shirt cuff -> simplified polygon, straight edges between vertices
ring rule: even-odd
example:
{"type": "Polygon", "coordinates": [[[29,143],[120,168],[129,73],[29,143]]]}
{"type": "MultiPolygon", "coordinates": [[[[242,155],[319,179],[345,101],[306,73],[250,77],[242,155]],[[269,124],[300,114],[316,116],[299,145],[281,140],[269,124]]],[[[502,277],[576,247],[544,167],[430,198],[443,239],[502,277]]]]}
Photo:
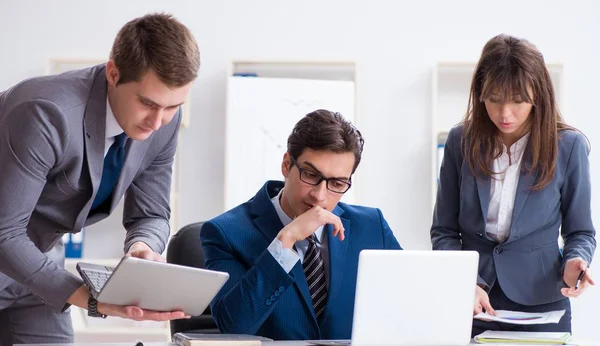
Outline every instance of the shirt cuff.
{"type": "Polygon", "coordinates": [[[292,249],[287,248],[283,248],[281,241],[275,238],[271,243],[267,249],[271,254],[275,260],[279,263],[284,270],[289,274],[292,269],[295,265],[300,259],[299,255],[295,253],[292,249]]]}

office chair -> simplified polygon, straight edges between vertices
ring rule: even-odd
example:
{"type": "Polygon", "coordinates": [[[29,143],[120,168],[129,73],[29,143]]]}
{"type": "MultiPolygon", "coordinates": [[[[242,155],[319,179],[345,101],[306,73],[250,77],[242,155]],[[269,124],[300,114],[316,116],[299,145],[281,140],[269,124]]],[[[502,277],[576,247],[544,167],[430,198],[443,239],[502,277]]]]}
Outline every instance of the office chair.
{"type": "MultiPolygon", "coordinates": [[[[204,222],[197,222],[185,226],[178,231],[171,239],[168,246],[167,255],[167,262],[175,264],[199,268],[204,268],[204,261],[203,252],[200,239],[200,231],[204,222]]],[[[220,332],[212,317],[209,306],[200,316],[193,316],[189,319],[174,320],[170,321],[171,336],[178,332],[218,333],[220,332]]]]}

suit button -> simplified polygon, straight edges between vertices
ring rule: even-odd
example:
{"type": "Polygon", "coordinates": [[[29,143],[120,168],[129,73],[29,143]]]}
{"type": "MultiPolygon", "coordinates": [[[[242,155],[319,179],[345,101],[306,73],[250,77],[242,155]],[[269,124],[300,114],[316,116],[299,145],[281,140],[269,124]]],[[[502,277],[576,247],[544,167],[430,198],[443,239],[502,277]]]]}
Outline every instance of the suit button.
{"type": "Polygon", "coordinates": [[[266,305],[270,306],[270,304],[271,306],[273,302],[269,299],[266,301],[266,305]]]}
{"type": "Polygon", "coordinates": [[[279,292],[282,293],[284,292],[285,288],[282,286],[281,285],[278,289],[279,292]]]}
{"type": "Polygon", "coordinates": [[[499,247],[498,246],[495,250],[496,255],[497,254],[501,254],[503,252],[503,248],[499,247]]]}
{"type": "Polygon", "coordinates": [[[274,294],[275,297],[278,297],[282,294],[278,291],[275,291],[274,294]]]}
{"type": "Polygon", "coordinates": [[[477,237],[482,238],[483,236],[484,235],[480,232],[478,232],[476,233],[477,237]]]}

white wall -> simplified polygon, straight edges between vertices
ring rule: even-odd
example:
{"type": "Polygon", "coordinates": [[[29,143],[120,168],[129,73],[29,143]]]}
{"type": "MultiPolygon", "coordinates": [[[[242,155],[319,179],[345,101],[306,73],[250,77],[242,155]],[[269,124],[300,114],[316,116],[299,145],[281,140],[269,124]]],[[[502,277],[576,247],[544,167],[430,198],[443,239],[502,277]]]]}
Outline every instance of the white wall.
{"type": "MultiPolygon", "coordinates": [[[[42,73],[46,59],[52,57],[106,57],[116,32],[126,21],[151,11],[170,11],[192,29],[201,49],[202,61],[201,74],[192,91],[193,113],[191,124],[181,135],[181,196],[180,225],[210,218],[223,211],[223,139],[225,103],[225,79],[230,60],[246,59],[271,60],[351,60],[357,62],[358,126],[366,138],[364,157],[359,169],[357,198],[360,204],[380,206],[404,248],[429,248],[429,228],[431,220],[430,152],[431,72],[436,61],[476,61],[486,40],[501,32],[528,38],[540,48],[548,62],[564,63],[564,115],[570,123],[584,130],[595,147],[590,156],[592,172],[599,172],[600,121],[595,108],[600,77],[600,3],[593,1],[519,1],[486,2],[477,0],[449,1],[328,1],[320,0],[300,1],[163,1],[85,1],[1,0],[0,5],[0,91],[21,79],[42,73]]],[[[600,311],[599,292],[592,292],[577,303],[576,309],[592,312],[591,303],[600,311]]],[[[594,217],[597,226],[600,215],[598,183],[593,185],[594,217]]],[[[576,315],[577,330],[592,330],[593,316],[579,319],[576,315]]]]}

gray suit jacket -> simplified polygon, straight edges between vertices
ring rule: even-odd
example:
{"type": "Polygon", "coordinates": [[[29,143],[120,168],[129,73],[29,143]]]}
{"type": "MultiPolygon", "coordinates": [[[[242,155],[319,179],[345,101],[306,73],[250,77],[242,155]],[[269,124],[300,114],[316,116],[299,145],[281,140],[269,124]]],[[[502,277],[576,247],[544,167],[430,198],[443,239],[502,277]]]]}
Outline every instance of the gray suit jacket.
{"type": "MultiPolygon", "coordinates": [[[[29,79],[0,94],[0,262],[0,291],[14,281],[27,287],[48,305],[58,310],[63,308],[67,299],[82,282],[44,254],[59,243],[63,234],[80,232],[83,227],[100,221],[109,215],[109,211],[88,215],[100,183],[104,157],[107,86],[104,64],[90,68],[51,76],[29,79]]],[[[110,202],[111,212],[125,193],[124,216],[123,223],[127,231],[125,250],[136,241],[144,241],[157,252],[163,252],[170,228],[169,223],[170,214],[169,201],[172,167],[181,117],[179,112],[172,121],[143,141],[128,140],[125,163],[110,202]]]]}
{"type": "Polygon", "coordinates": [[[434,250],[477,250],[480,255],[478,283],[491,287],[498,279],[506,296],[515,302],[525,305],[539,305],[564,299],[559,290],[563,286],[562,273],[565,261],[579,256],[590,264],[596,247],[595,232],[592,222],[590,205],[591,193],[587,142],[583,135],[574,131],[561,131],[559,135],[558,154],[555,177],[543,190],[533,191],[534,177],[526,172],[531,166],[531,153],[528,146],[525,151],[515,199],[509,238],[504,243],[498,243],[487,237],[485,227],[490,196],[490,177],[475,178],[463,157],[461,148],[462,126],[457,126],[450,131],[445,148],[431,230],[432,245],[434,250]],[[559,227],[564,241],[564,248],[561,255],[558,244],[559,227]]]}

